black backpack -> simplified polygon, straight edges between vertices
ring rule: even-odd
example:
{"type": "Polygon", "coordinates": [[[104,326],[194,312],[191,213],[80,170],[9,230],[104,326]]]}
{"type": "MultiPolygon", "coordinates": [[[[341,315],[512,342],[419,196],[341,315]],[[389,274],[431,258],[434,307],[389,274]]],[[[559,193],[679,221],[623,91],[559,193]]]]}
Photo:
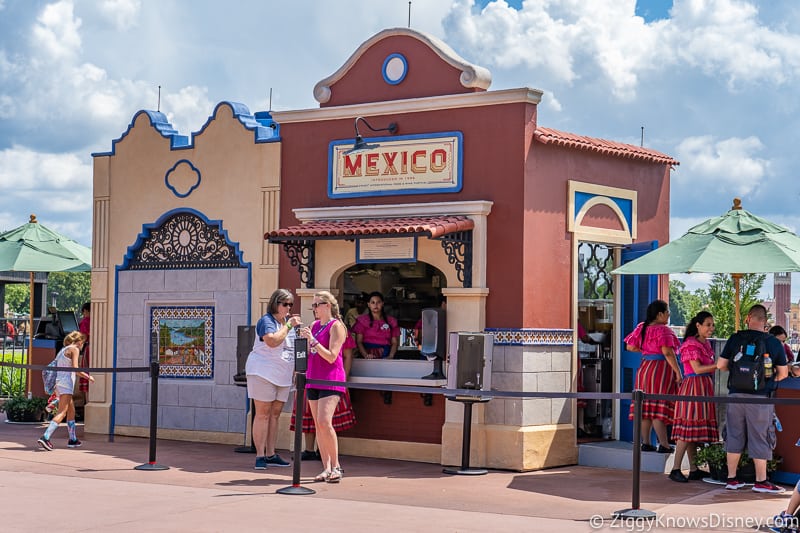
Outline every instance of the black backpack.
{"type": "Polygon", "coordinates": [[[728,388],[747,393],[757,393],[764,392],[767,387],[765,372],[764,358],[766,352],[765,334],[745,339],[741,342],[739,350],[729,361],[729,371],[728,388]]]}

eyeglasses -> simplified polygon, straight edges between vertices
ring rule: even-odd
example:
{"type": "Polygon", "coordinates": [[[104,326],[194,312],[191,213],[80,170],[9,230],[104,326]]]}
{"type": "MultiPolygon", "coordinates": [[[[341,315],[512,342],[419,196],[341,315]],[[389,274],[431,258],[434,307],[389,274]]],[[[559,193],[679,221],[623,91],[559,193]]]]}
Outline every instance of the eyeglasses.
{"type": "Polygon", "coordinates": [[[311,304],[312,309],[316,309],[319,306],[328,304],[328,302],[320,302],[316,303],[316,302],[311,304]]]}
{"type": "Polygon", "coordinates": [[[293,306],[293,302],[280,302],[280,305],[284,307],[292,308],[293,306]]]}

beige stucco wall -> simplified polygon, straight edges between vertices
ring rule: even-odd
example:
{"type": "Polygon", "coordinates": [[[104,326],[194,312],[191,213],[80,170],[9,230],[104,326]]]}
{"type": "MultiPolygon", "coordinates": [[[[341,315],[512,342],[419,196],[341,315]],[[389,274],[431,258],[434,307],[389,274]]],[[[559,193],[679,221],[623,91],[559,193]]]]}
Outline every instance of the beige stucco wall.
{"type": "MultiPolygon", "coordinates": [[[[280,197],[280,142],[255,143],[255,135],[234,114],[232,106],[224,102],[219,104],[203,129],[194,136],[188,148],[171,149],[169,136],[165,137],[151,125],[149,113],[140,112],[134,118],[128,130],[113,145],[112,153],[94,155],[94,207],[92,297],[92,366],[113,367],[114,346],[115,268],[122,264],[128,248],[134,244],[145,225],[154,223],[167,212],[182,208],[192,208],[211,220],[220,220],[229,240],[239,245],[244,260],[252,265],[251,317],[259,317],[268,298],[277,285],[279,247],[265,243],[264,233],[277,228],[280,197]],[[188,160],[199,170],[201,177],[200,185],[185,198],[177,197],[165,184],[165,175],[180,160],[188,160]]],[[[86,413],[86,431],[102,433],[109,430],[112,377],[104,373],[91,388],[86,413]]]]}

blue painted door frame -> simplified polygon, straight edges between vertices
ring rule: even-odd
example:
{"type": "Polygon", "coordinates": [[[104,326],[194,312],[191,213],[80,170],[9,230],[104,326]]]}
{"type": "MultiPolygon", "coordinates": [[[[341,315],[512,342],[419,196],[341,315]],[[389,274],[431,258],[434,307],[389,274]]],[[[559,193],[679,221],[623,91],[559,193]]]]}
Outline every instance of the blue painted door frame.
{"type": "MultiPolygon", "coordinates": [[[[625,349],[624,339],[646,315],[646,309],[649,303],[657,297],[658,291],[658,275],[621,275],[620,280],[620,328],[618,332],[621,344],[620,371],[620,379],[619,384],[620,392],[632,392],[635,382],[636,373],[641,363],[641,354],[637,352],[630,352],[625,349]]],[[[619,423],[619,440],[633,443],[633,422],[627,419],[631,402],[627,400],[620,400],[619,423]]],[[[652,241],[629,245],[622,249],[620,263],[624,264],[644,255],[657,248],[658,241],[652,241]]]]}

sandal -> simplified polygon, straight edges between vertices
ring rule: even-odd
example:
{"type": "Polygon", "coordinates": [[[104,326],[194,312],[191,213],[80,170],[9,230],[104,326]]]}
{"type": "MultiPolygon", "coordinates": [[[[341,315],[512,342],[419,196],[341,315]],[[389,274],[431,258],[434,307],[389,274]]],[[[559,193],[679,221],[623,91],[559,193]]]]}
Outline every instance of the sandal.
{"type": "Polygon", "coordinates": [[[328,481],[330,477],[331,473],[330,471],[326,470],[314,477],[314,482],[321,482],[328,481]]]}
{"type": "Polygon", "coordinates": [[[332,483],[339,483],[343,476],[343,472],[340,467],[335,467],[329,474],[325,482],[332,483]]]}

